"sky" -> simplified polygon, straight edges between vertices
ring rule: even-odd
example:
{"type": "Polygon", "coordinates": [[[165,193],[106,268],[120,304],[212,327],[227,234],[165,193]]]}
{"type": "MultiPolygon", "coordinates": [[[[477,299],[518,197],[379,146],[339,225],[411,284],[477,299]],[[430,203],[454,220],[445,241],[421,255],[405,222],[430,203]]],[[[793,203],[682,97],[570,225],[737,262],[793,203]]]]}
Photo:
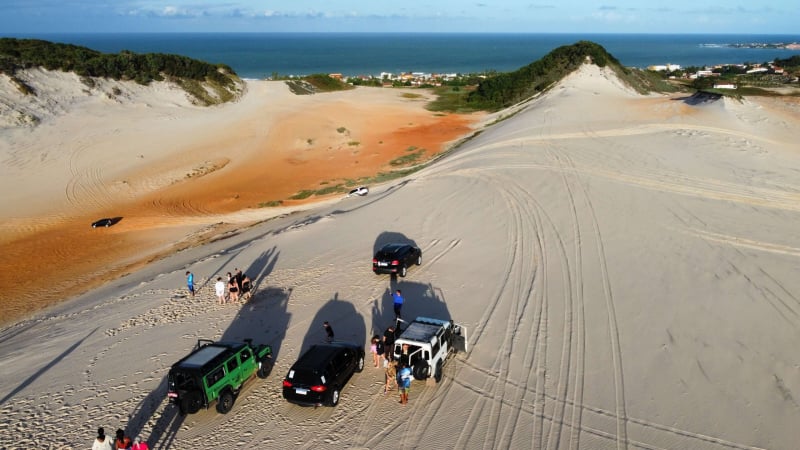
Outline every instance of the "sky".
{"type": "Polygon", "coordinates": [[[584,1],[576,0],[417,0],[380,1],[372,0],[175,0],[167,1],[145,0],[0,0],[0,35],[84,32],[480,32],[567,33],[674,33],[786,34],[797,35],[800,21],[800,4],[795,0],[715,0],[711,1],[693,0],[584,1]]]}

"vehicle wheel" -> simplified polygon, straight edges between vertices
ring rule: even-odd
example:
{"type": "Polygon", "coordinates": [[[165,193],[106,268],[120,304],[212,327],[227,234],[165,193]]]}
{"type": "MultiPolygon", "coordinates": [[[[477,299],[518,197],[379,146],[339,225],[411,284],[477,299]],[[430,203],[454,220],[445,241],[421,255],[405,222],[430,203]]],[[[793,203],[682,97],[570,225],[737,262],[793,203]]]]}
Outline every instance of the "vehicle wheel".
{"type": "Polygon", "coordinates": [[[328,400],[328,404],[329,406],[334,407],[338,405],[339,400],[340,396],[340,392],[338,387],[334,386],[331,390],[328,400]]]}
{"type": "Polygon", "coordinates": [[[109,227],[110,225],[111,224],[107,223],[106,222],[105,227],[109,227]]]}
{"type": "Polygon", "coordinates": [[[434,374],[434,378],[437,383],[441,382],[442,374],[442,362],[441,360],[437,362],[436,367],[434,374]]]}
{"type": "Polygon", "coordinates": [[[399,274],[400,277],[405,277],[407,273],[407,269],[405,265],[401,266],[399,274]]]}
{"type": "Polygon", "coordinates": [[[413,366],[412,371],[414,378],[418,380],[424,380],[428,378],[430,374],[430,367],[426,361],[420,361],[413,366]]]}
{"type": "Polygon", "coordinates": [[[182,414],[192,414],[197,413],[200,409],[202,405],[202,397],[200,392],[196,391],[190,391],[185,394],[181,399],[179,403],[180,410],[182,414]]]}
{"type": "Polygon", "coordinates": [[[257,376],[262,379],[267,378],[271,372],[274,364],[271,358],[265,358],[259,362],[259,367],[257,371],[257,376]]]}
{"type": "Polygon", "coordinates": [[[217,411],[222,414],[226,414],[232,409],[234,402],[234,398],[233,393],[229,390],[224,390],[220,395],[217,402],[217,411]]]}
{"type": "Polygon", "coordinates": [[[364,361],[364,356],[360,356],[358,360],[356,369],[354,370],[357,372],[361,372],[363,371],[365,362],[364,361]]]}
{"type": "Polygon", "coordinates": [[[420,255],[422,254],[418,255],[416,262],[416,265],[421,265],[422,261],[422,256],[420,255]]]}

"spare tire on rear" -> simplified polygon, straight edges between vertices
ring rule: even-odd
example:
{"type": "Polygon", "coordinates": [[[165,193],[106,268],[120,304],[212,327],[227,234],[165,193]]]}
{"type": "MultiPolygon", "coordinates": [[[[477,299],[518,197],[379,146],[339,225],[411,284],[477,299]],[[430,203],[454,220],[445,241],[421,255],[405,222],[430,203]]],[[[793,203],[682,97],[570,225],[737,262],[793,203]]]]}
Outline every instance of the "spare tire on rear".
{"type": "Polygon", "coordinates": [[[430,374],[430,368],[427,362],[422,360],[414,364],[412,368],[412,373],[415,379],[420,380],[424,380],[428,378],[430,374]]]}

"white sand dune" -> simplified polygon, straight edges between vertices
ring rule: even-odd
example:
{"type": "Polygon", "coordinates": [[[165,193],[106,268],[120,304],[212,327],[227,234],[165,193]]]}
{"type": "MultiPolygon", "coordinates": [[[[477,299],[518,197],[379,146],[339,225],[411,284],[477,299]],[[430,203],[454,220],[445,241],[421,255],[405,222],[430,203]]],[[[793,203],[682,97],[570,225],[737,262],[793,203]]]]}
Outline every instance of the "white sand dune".
{"type": "Polygon", "coordinates": [[[87,448],[98,425],[148,438],[152,448],[536,448],[793,449],[798,445],[796,425],[800,419],[800,372],[794,344],[800,339],[800,206],[800,155],[795,144],[800,118],[796,107],[774,99],[725,100],[691,107],[677,97],[639,96],[624,88],[609,72],[587,64],[555,88],[525,105],[519,112],[492,125],[440,162],[405,179],[370,188],[371,194],[263,223],[229,238],[174,255],[28,321],[7,328],[0,335],[0,437],[3,448],[87,448]],[[408,301],[403,314],[453,318],[469,327],[470,351],[448,361],[440,385],[414,384],[407,407],[382,394],[383,371],[369,367],[351,379],[337,408],[303,408],[287,404],[280,395],[283,374],[306,346],[323,338],[322,321],[331,321],[340,339],[366,343],[392,319],[390,291],[401,287],[408,301]],[[199,338],[237,340],[249,337],[273,345],[278,359],[274,374],[245,388],[229,415],[218,415],[214,408],[182,418],[165,400],[165,378],[171,364],[187,353],[199,338]],[[393,238],[411,240],[423,249],[423,264],[397,280],[371,274],[370,258],[377,245],[393,238]],[[215,305],[212,278],[239,267],[258,282],[254,301],[244,306],[215,305]],[[199,296],[188,299],[182,288],[186,269],[199,279],[199,296]]]}

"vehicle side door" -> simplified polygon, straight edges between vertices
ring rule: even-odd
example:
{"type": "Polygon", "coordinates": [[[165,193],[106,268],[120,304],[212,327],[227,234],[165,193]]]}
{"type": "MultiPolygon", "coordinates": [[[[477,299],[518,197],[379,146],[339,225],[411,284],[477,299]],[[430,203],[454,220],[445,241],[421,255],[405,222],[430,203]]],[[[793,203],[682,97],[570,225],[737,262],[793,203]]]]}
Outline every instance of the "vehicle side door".
{"type": "Polygon", "coordinates": [[[333,357],[330,362],[330,370],[332,378],[337,386],[342,386],[348,373],[345,349],[340,349],[333,357]]]}
{"type": "Polygon", "coordinates": [[[225,380],[227,381],[225,364],[223,363],[205,375],[204,380],[206,390],[207,402],[210,402],[218,397],[220,392],[226,385],[225,380]]]}
{"type": "Polygon", "coordinates": [[[238,389],[241,385],[246,377],[244,375],[243,368],[239,361],[237,355],[233,355],[233,356],[225,362],[228,375],[228,385],[232,386],[234,389],[238,389]]]}
{"type": "Polygon", "coordinates": [[[415,260],[415,252],[413,246],[405,246],[402,251],[402,256],[401,260],[403,261],[406,266],[410,266],[414,264],[415,260]]]}
{"type": "Polygon", "coordinates": [[[250,347],[246,347],[239,353],[240,373],[240,378],[242,382],[246,381],[249,377],[257,371],[258,365],[254,352],[250,347]]]}

